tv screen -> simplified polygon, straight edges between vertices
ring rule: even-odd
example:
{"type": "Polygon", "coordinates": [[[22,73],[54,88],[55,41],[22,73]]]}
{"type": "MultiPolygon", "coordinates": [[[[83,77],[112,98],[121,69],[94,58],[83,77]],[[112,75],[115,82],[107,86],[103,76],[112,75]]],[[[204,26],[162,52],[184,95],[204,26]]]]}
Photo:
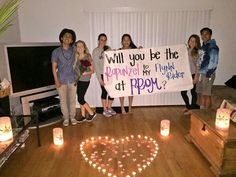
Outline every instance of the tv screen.
{"type": "Polygon", "coordinates": [[[52,73],[51,60],[51,54],[54,49],[58,47],[58,45],[54,45],[56,46],[8,46],[7,49],[8,60],[11,78],[12,86],[13,93],[15,93],[47,86],[54,85],[54,81],[52,73]]]}

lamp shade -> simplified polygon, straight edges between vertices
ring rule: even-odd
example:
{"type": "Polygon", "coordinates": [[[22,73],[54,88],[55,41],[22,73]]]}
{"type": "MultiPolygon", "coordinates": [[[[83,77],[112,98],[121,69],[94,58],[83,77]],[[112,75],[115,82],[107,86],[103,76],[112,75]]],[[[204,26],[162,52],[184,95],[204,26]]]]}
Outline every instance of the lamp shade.
{"type": "Polygon", "coordinates": [[[53,141],[55,145],[60,145],[58,146],[63,145],[64,142],[63,137],[63,129],[61,128],[54,128],[53,131],[53,141]]]}
{"type": "Polygon", "coordinates": [[[0,117],[0,141],[5,141],[9,140],[13,138],[13,134],[12,130],[11,121],[9,117],[0,117]]]}
{"type": "Polygon", "coordinates": [[[229,127],[230,123],[230,110],[225,108],[220,108],[218,109],[217,110],[215,124],[217,128],[225,129],[229,127]]]}
{"type": "Polygon", "coordinates": [[[168,120],[162,120],[160,126],[160,134],[163,136],[168,136],[170,131],[170,121],[168,120]]]}

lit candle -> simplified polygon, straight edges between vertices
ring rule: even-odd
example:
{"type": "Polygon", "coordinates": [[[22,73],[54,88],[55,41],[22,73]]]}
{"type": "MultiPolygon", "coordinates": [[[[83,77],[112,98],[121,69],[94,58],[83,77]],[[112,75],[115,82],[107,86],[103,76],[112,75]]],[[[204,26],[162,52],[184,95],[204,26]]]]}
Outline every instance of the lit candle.
{"type": "Polygon", "coordinates": [[[160,130],[161,128],[160,132],[162,136],[168,136],[170,131],[170,121],[168,120],[162,120],[161,123],[160,128],[161,126],[160,130]]]}
{"type": "Polygon", "coordinates": [[[102,169],[102,173],[105,174],[106,173],[106,169],[102,169]]]}
{"type": "Polygon", "coordinates": [[[229,127],[230,123],[230,110],[228,109],[222,108],[221,108],[217,109],[215,124],[217,128],[226,129],[229,127]]]}
{"type": "Polygon", "coordinates": [[[5,141],[9,140],[13,138],[13,134],[12,130],[11,121],[9,117],[0,117],[0,141],[5,141]]]}
{"type": "Polygon", "coordinates": [[[63,145],[64,142],[63,137],[63,129],[61,128],[54,128],[53,131],[53,140],[55,145],[60,145],[58,146],[63,145]]]}
{"type": "Polygon", "coordinates": [[[142,170],[141,166],[140,168],[139,166],[138,171],[141,172],[142,170]]]}

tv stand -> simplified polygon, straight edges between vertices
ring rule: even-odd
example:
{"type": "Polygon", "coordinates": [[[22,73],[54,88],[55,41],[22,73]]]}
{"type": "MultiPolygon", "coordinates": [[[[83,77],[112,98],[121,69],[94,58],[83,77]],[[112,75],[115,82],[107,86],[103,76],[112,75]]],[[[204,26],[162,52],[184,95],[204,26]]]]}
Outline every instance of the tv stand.
{"type": "MultiPolygon", "coordinates": [[[[56,89],[54,90],[53,90],[45,92],[35,94],[21,97],[22,108],[23,110],[23,115],[31,115],[30,102],[31,102],[45,98],[58,95],[58,93],[56,89]]],[[[24,119],[24,123],[27,124],[28,124],[29,121],[30,123],[30,117],[27,117],[24,119]]]]}

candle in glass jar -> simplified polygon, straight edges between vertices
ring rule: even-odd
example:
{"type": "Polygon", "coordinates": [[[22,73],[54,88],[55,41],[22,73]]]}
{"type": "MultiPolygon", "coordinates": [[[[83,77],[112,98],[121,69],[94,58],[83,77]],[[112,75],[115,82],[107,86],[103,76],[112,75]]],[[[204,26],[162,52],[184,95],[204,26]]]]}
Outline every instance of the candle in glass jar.
{"type": "Polygon", "coordinates": [[[12,129],[10,117],[0,117],[0,141],[5,141],[9,140],[13,138],[13,134],[12,129]]]}
{"type": "Polygon", "coordinates": [[[60,146],[61,144],[62,146],[64,142],[63,137],[63,132],[62,128],[54,128],[53,131],[53,138],[54,144],[60,146]]]}
{"type": "Polygon", "coordinates": [[[168,136],[170,131],[170,121],[168,120],[162,120],[161,123],[160,128],[160,132],[162,136],[168,136]]]}
{"type": "Polygon", "coordinates": [[[229,127],[230,123],[230,110],[225,108],[221,108],[217,109],[215,124],[217,128],[219,128],[224,129],[229,127]]]}

